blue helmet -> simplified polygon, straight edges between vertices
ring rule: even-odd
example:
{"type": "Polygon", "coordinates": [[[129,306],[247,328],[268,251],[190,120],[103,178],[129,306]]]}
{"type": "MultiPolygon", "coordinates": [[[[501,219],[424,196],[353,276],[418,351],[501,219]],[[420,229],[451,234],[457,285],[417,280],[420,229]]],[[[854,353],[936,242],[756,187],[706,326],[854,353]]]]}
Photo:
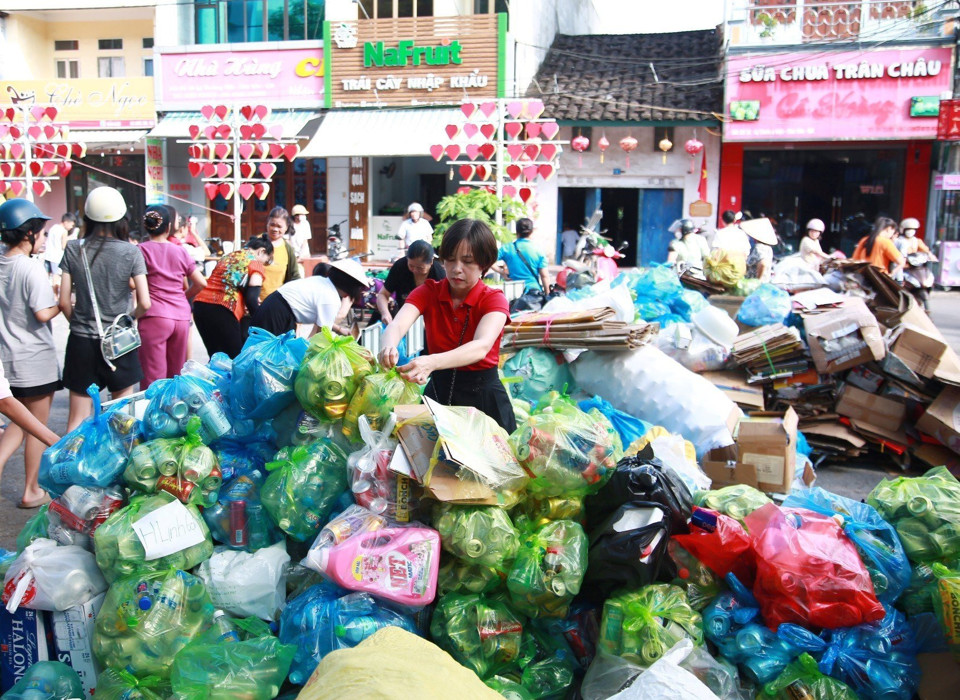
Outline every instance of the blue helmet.
{"type": "Polygon", "coordinates": [[[15,198],[6,201],[0,204],[0,230],[11,230],[19,228],[24,223],[33,219],[48,220],[51,218],[42,213],[35,204],[25,199],[19,198],[15,198]]]}

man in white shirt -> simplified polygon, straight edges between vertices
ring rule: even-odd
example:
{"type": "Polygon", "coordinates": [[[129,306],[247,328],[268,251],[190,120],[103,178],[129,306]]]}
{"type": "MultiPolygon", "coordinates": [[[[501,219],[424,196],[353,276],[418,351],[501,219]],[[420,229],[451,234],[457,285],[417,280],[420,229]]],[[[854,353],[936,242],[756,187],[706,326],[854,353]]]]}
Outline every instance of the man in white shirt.
{"type": "Polygon", "coordinates": [[[751,250],[750,238],[739,226],[738,214],[728,210],[723,212],[722,217],[725,226],[717,231],[711,244],[713,250],[719,249],[741,256],[745,261],[751,250]]]}
{"type": "Polygon", "coordinates": [[[562,255],[562,259],[569,259],[574,257],[576,252],[576,247],[579,240],[579,234],[573,225],[568,222],[565,226],[561,234],[562,255]]]}
{"type": "Polygon", "coordinates": [[[303,204],[295,204],[291,211],[294,232],[290,240],[298,259],[301,259],[310,257],[309,241],[312,237],[311,227],[307,216],[309,212],[303,204]]]}
{"type": "Polygon", "coordinates": [[[422,240],[428,243],[432,243],[433,235],[433,229],[429,222],[422,218],[423,208],[419,203],[414,202],[409,205],[408,210],[408,218],[403,221],[398,230],[397,234],[397,238],[403,240],[404,250],[417,240],[422,240]]]}

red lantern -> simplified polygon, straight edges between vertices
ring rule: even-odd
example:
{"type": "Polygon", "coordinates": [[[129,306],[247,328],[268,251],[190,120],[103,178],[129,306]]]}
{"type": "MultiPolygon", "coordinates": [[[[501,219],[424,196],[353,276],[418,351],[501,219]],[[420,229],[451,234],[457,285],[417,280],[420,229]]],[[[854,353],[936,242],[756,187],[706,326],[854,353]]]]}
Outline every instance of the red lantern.
{"type": "Polygon", "coordinates": [[[691,155],[689,173],[694,173],[695,161],[695,156],[703,150],[704,144],[695,138],[693,138],[686,141],[684,147],[687,153],[691,155]]]}
{"type": "Polygon", "coordinates": [[[619,145],[626,154],[626,168],[630,168],[629,157],[630,152],[636,149],[638,145],[638,141],[630,135],[620,140],[619,145]]]}
{"type": "Polygon", "coordinates": [[[590,139],[582,135],[575,136],[571,141],[571,147],[580,154],[578,160],[578,167],[582,167],[582,153],[590,147],[590,139]]]}
{"type": "Polygon", "coordinates": [[[597,145],[601,153],[600,161],[602,165],[604,161],[604,156],[605,152],[610,145],[609,141],[605,135],[602,135],[597,144],[597,145]]]}

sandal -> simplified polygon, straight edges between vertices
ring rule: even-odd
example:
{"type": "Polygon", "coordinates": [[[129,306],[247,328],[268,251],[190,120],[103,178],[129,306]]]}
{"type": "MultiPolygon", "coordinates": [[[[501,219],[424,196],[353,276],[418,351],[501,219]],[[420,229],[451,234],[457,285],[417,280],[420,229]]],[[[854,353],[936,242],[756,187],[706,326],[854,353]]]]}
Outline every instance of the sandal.
{"type": "Polygon", "coordinates": [[[49,503],[52,501],[50,495],[45,493],[43,497],[32,502],[21,501],[17,504],[17,508],[22,509],[34,509],[49,503]]]}

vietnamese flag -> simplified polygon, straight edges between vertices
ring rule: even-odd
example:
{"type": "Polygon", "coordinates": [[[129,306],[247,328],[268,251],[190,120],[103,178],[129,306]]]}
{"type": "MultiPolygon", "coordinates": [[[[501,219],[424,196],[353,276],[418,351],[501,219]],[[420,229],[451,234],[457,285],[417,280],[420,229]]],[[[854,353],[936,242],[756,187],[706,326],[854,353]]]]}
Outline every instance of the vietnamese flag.
{"type": "Polygon", "coordinates": [[[706,150],[704,145],[700,178],[698,188],[698,196],[700,200],[706,202],[707,200],[707,180],[708,174],[706,160],[706,150]]]}

